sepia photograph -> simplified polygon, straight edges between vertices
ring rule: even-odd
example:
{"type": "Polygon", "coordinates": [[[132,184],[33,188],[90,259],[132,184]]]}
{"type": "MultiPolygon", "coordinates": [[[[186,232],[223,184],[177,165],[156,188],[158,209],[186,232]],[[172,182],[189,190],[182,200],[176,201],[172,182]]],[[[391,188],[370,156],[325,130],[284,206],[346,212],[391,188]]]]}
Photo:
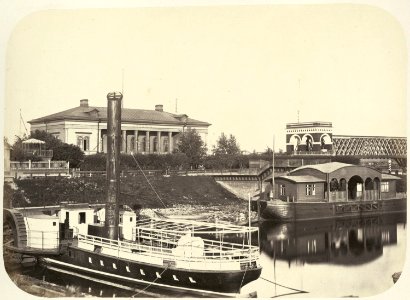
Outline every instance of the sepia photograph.
{"type": "Polygon", "coordinates": [[[404,0],[320,1],[229,1],[218,3],[211,1],[85,1],[41,0],[36,3],[20,0],[1,4],[0,54],[3,159],[2,164],[2,267],[0,273],[3,294],[17,299],[102,297],[106,298],[316,298],[373,297],[395,299],[403,297],[410,282],[407,261],[407,129],[409,70],[410,4],[404,0]]]}

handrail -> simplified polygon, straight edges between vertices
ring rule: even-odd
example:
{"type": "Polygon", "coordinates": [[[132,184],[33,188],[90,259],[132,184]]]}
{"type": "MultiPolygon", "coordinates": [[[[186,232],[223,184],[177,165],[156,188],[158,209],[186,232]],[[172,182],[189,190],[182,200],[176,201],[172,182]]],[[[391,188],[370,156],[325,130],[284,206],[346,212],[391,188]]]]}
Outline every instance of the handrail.
{"type": "MultiPolygon", "coordinates": [[[[147,251],[145,252],[139,252],[138,255],[152,256],[175,259],[179,261],[202,262],[215,262],[216,258],[220,262],[230,262],[234,261],[239,262],[247,262],[257,260],[259,257],[259,248],[256,246],[248,246],[250,249],[235,249],[231,251],[220,252],[214,251],[214,253],[219,253],[219,256],[208,256],[204,255],[200,256],[193,256],[189,258],[175,255],[173,254],[171,249],[167,248],[152,246],[138,244],[121,241],[117,241],[104,238],[81,234],[78,235],[78,240],[95,245],[107,246],[110,248],[117,250],[122,249],[131,251],[132,250],[147,251]]],[[[212,253],[210,252],[204,252],[205,253],[212,253]]],[[[191,247],[195,249],[195,246],[191,247]]]]}

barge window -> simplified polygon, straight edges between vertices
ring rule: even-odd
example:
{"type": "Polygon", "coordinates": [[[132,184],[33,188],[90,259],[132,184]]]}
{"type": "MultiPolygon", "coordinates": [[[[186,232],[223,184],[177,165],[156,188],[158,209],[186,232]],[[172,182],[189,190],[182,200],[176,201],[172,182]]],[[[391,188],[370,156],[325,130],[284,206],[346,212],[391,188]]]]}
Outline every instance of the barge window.
{"type": "Polygon", "coordinates": [[[115,263],[113,263],[113,269],[117,269],[117,267],[115,263]]]}
{"type": "Polygon", "coordinates": [[[144,270],[142,269],[140,269],[141,276],[142,275],[146,276],[145,275],[144,270]]]}
{"type": "Polygon", "coordinates": [[[157,278],[161,278],[161,276],[157,271],[156,274],[157,278]]]}
{"type": "Polygon", "coordinates": [[[306,184],[306,195],[315,195],[315,184],[306,184]]]}
{"type": "Polygon", "coordinates": [[[176,276],[177,275],[173,275],[173,279],[176,281],[180,281],[179,280],[176,276]]]}
{"type": "Polygon", "coordinates": [[[92,259],[93,258],[89,257],[89,263],[92,263],[92,259]]]}
{"type": "Polygon", "coordinates": [[[381,192],[389,192],[389,182],[381,182],[381,192]]]}
{"type": "Polygon", "coordinates": [[[104,263],[101,259],[100,261],[100,265],[103,266],[104,266],[104,263]]]}
{"type": "Polygon", "coordinates": [[[129,266],[126,266],[127,273],[128,272],[130,272],[129,266]]]}
{"type": "Polygon", "coordinates": [[[286,190],[285,185],[280,185],[280,195],[283,196],[286,194],[286,190]]]}

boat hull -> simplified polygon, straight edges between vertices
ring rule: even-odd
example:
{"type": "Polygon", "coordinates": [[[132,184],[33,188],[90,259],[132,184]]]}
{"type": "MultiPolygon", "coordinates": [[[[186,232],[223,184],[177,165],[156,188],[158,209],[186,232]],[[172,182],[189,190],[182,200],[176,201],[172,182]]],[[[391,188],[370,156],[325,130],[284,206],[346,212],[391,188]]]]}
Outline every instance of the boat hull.
{"type": "Polygon", "coordinates": [[[151,284],[160,288],[167,288],[198,291],[208,291],[222,293],[239,293],[241,287],[250,282],[257,279],[261,273],[261,267],[257,268],[238,271],[204,271],[177,269],[171,266],[160,266],[128,260],[93,252],[76,247],[69,247],[66,254],[56,257],[47,257],[43,258],[45,264],[61,268],[74,270],[80,273],[92,274],[96,277],[105,279],[109,278],[117,282],[121,282],[129,284],[134,284],[138,286],[151,284]]]}
{"type": "Polygon", "coordinates": [[[345,217],[352,217],[377,215],[385,213],[405,212],[407,209],[407,198],[396,198],[398,199],[393,199],[373,201],[359,201],[355,202],[351,201],[335,202],[310,202],[306,203],[300,202],[266,202],[266,206],[261,213],[261,214],[264,219],[277,221],[297,221],[345,217]]]}

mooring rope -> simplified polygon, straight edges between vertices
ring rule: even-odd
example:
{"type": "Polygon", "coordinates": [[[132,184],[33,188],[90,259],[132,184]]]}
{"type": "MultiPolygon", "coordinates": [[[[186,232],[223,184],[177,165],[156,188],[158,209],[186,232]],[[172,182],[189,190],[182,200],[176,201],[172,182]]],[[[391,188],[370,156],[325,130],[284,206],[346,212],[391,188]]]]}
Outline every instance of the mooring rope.
{"type": "Polygon", "coordinates": [[[309,292],[305,291],[293,288],[286,286],[280,284],[267,279],[262,277],[259,277],[262,279],[275,285],[291,290],[295,291],[299,293],[307,293],[309,292]]]}
{"type": "Polygon", "coordinates": [[[166,268],[161,272],[157,278],[156,278],[148,285],[137,293],[131,296],[131,298],[133,298],[137,296],[141,293],[146,291],[149,288],[156,282],[159,277],[160,279],[162,275],[168,268],[168,266],[166,266],[166,268]]]}
{"type": "Polygon", "coordinates": [[[247,269],[245,266],[245,271],[243,275],[239,289],[240,290],[242,286],[245,276],[247,269]]]}
{"type": "Polygon", "coordinates": [[[151,188],[153,190],[157,197],[166,209],[167,207],[164,203],[159,195],[156,191],[143,171],[138,162],[134,156],[133,152],[131,152],[131,155],[136,163],[141,172],[147,181],[151,188]]]}

